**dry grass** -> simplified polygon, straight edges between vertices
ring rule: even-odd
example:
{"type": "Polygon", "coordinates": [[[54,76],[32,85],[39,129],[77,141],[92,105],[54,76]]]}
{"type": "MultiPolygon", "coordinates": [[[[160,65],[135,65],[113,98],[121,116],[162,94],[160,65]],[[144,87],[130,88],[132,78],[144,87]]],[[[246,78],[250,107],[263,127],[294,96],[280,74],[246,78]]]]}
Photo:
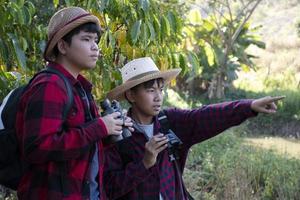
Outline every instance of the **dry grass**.
{"type": "Polygon", "coordinates": [[[280,154],[286,155],[287,156],[296,158],[300,159],[300,140],[291,139],[287,139],[275,137],[267,137],[263,138],[249,138],[245,139],[248,144],[258,147],[266,149],[271,149],[280,154]]]}

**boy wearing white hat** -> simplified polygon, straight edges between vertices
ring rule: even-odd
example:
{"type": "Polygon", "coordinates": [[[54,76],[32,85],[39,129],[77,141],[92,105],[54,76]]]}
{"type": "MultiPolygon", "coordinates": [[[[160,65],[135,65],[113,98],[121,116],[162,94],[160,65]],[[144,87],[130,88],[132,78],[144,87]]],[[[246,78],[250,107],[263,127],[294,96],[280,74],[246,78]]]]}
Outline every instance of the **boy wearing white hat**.
{"type": "Polygon", "coordinates": [[[136,200],[147,199],[155,200],[192,199],[183,185],[182,176],[188,152],[191,146],[210,138],[233,126],[238,125],[248,118],[255,116],[259,113],[276,113],[276,107],[274,102],[284,97],[268,97],[252,100],[242,100],[204,106],[200,108],[191,110],[184,110],[176,108],[172,108],[163,110],[168,121],[169,129],[175,133],[176,137],[170,138],[160,132],[164,127],[162,119],[164,115],[158,119],[158,116],[161,111],[163,100],[163,89],[166,84],[180,73],[180,69],[174,69],[162,72],[157,67],[150,57],[136,59],[128,63],[121,69],[123,84],[110,91],[107,96],[111,99],[122,100],[126,99],[131,105],[128,114],[135,122],[133,127],[135,128],[131,138],[123,141],[117,145],[107,148],[104,152],[105,156],[104,177],[106,195],[110,199],[125,199],[136,200]],[[177,137],[179,145],[182,141],[181,147],[175,155],[170,155],[170,141],[177,137]]]}
{"type": "MultiPolygon", "coordinates": [[[[22,159],[27,161],[29,166],[24,173],[18,188],[18,199],[79,199],[105,199],[102,189],[103,157],[103,150],[102,139],[110,135],[121,135],[123,121],[116,118],[121,114],[113,113],[104,117],[100,117],[95,103],[91,94],[92,84],[79,73],[82,71],[94,68],[99,55],[98,43],[101,29],[98,18],[79,7],[69,7],[60,10],[53,15],[48,26],[48,40],[44,54],[44,58],[49,62],[48,68],[58,71],[67,79],[72,88],[73,102],[65,120],[63,116],[64,108],[68,103],[67,89],[62,79],[57,74],[43,73],[36,76],[21,98],[17,115],[16,128],[22,159]]],[[[132,125],[128,119],[125,124],[132,125]]]]}

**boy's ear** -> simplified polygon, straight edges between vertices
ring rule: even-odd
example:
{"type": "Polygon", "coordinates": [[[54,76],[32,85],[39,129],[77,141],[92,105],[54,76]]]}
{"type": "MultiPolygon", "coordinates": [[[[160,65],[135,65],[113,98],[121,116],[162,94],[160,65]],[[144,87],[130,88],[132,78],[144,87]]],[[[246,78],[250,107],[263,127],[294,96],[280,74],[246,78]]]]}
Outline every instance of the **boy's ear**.
{"type": "Polygon", "coordinates": [[[134,103],[135,101],[133,91],[129,89],[129,91],[128,89],[125,93],[125,96],[130,103],[134,103]]]}
{"type": "Polygon", "coordinates": [[[57,47],[60,54],[65,55],[66,53],[67,47],[67,43],[62,39],[60,39],[57,43],[57,47]]]}

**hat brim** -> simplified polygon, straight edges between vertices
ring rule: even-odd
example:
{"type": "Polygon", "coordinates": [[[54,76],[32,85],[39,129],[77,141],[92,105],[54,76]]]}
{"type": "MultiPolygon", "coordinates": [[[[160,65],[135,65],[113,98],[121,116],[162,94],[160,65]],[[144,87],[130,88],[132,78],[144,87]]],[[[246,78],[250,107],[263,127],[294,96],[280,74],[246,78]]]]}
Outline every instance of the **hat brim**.
{"type": "Polygon", "coordinates": [[[118,101],[126,99],[125,98],[125,92],[130,89],[144,82],[146,82],[150,80],[161,78],[164,79],[164,83],[167,84],[173,79],[180,73],[181,69],[177,68],[178,69],[173,69],[161,72],[161,71],[156,72],[149,74],[137,79],[131,80],[128,81],[119,86],[118,86],[110,91],[107,95],[107,98],[111,100],[118,100],[118,101]]]}
{"type": "Polygon", "coordinates": [[[55,57],[53,54],[53,50],[58,41],[62,38],[68,33],[77,27],[81,25],[89,22],[93,22],[94,23],[98,26],[99,30],[101,30],[100,22],[98,18],[96,16],[92,15],[86,15],[86,16],[79,18],[70,23],[66,25],[56,32],[52,38],[49,38],[49,40],[47,43],[44,53],[44,59],[48,61],[54,61],[55,57]]]}

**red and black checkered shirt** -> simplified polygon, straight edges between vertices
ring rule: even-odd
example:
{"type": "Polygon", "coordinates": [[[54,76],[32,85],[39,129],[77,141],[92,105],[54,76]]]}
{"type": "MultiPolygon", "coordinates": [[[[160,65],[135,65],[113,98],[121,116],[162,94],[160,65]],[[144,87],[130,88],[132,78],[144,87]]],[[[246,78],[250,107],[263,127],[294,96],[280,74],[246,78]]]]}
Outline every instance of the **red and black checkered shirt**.
{"type": "MultiPolygon", "coordinates": [[[[148,170],[144,167],[142,160],[144,156],[145,149],[146,137],[141,132],[135,131],[130,139],[126,140],[123,144],[124,148],[119,148],[112,146],[104,151],[105,156],[104,179],[106,194],[109,199],[152,200],[159,200],[159,194],[161,194],[164,200],[183,200],[188,198],[182,183],[182,175],[186,161],[188,151],[192,145],[199,143],[220,133],[226,129],[239,124],[248,118],[257,115],[250,109],[251,100],[242,100],[238,101],[230,102],[205,106],[201,108],[192,110],[183,110],[174,108],[165,110],[171,128],[183,142],[183,147],[180,151],[180,159],[177,161],[178,167],[176,171],[174,163],[169,161],[167,149],[159,154],[156,164],[148,170]]],[[[154,135],[159,133],[160,125],[156,117],[154,121],[154,135]]]]}
{"type": "Polygon", "coordinates": [[[89,199],[89,181],[90,165],[95,149],[95,144],[98,144],[99,154],[99,185],[100,194],[102,191],[103,151],[101,139],[107,136],[107,131],[104,123],[99,117],[98,110],[94,101],[90,100],[90,110],[95,119],[85,123],[84,105],[88,103],[83,101],[75,88],[81,85],[87,93],[91,92],[92,86],[83,76],[79,75],[76,79],[61,66],[52,62],[51,66],[66,76],[73,87],[74,101],[66,121],[64,130],[61,129],[64,122],[62,118],[64,109],[68,99],[65,85],[62,79],[56,74],[50,74],[43,73],[37,76],[23,95],[20,102],[16,122],[17,136],[23,159],[30,164],[29,168],[24,175],[18,188],[18,195],[19,199],[68,199],[72,200],[81,199],[89,199]]]}

